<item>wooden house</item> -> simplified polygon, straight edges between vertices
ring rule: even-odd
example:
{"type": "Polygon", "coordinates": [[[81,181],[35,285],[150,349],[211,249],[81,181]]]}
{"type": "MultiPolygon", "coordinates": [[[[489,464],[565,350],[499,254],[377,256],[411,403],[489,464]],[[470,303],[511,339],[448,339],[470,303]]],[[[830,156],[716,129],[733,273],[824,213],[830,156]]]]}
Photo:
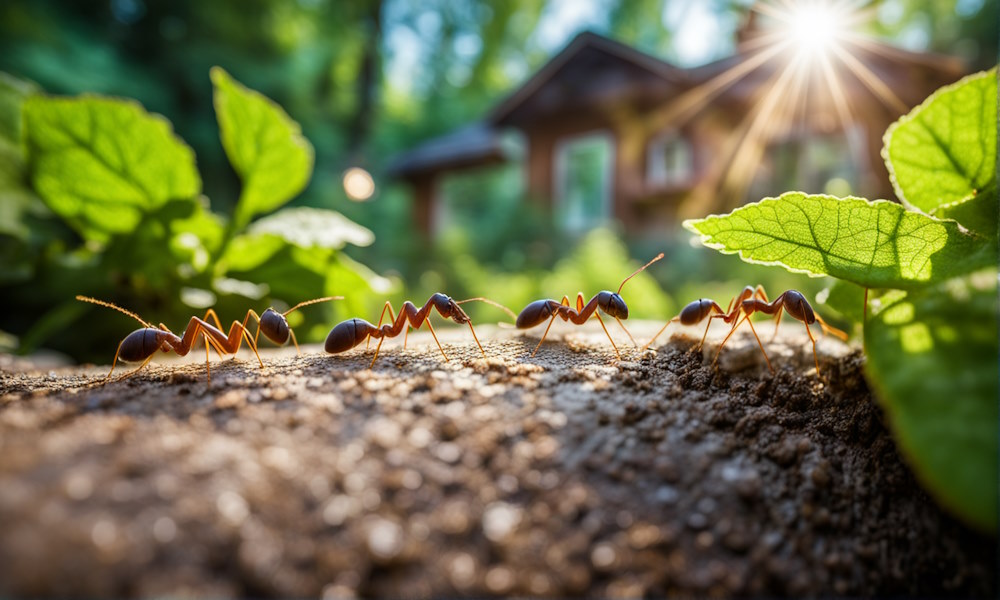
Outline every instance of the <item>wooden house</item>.
{"type": "Polygon", "coordinates": [[[679,219],[727,210],[740,204],[795,188],[814,193],[827,191],[886,198],[894,196],[880,155],[883,134],[889,124],[940,86],[961,78],[964,66],[956,59],[883,47],[878,50],[852,52],[874,78],[860,78],[845,68],[836,73],[849,111],[840,108],[818,72],[801,77],[794,92],[799,101],[788,102],[791,92],[767,96],[787,70],[787,58],[777,57],[757,65],[747,43],[731,57],[697,68],[683,69],[600,35],[584,32],[480,120],[394,157],[389,172],[412,185],[415,223],[430,234],[440,226],[440,186],[453,172],[513,161],[522,166],[524,202],[537,202],[552,213],[559,228],[578,232],[611,219],[621,221],[626,232],[635,236],[675,226],[679,219]]]}

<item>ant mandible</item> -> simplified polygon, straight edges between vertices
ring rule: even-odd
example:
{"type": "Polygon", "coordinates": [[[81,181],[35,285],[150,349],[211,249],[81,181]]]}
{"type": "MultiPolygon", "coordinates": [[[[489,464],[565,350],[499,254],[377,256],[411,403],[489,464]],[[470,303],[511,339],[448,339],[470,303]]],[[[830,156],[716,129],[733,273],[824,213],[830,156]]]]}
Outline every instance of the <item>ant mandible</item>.
{"type": "MultiPolygon", "coordinates": [[[[804,323],[809,338],[812,343],[812,347],[817,376],[821,376],[816,347],[816,340],[813,336],[809,326],[814,323],[819,323],[824,334],[829,333],[844,341],[848,339],[847,333],[828,325],[813,309],[802,293],[796,290],[787,290],[771,302],[755,297],[743,300],[740,305],[744,316],[730,331],[719,347],[715,360],[717,360],[722,348],[739,325],[746,320],[760,345],[760,341],[750,318],[755,312],[759,312],[775,316],[775,328],[772,340],[776,335],[783,312],[787,312],[791,317],[804,323]]],[[[762,352],[773,374],[774,370],[761,345],[762,352]]]]}
{"type": "Polygon", "coordinates": [[[647,344],[643,346],[643,351],[650,347],[671,323],[679,322],[683,325],[688,326],[695,325],[708,318],[705,330],[697,349],[701,350],[711,324],[711,319],[720,318],[727,324],[732,324],[734,329],[742,309],[742,302],[751,298],[760,298],[766,301],[767,297],[762,286],[759,285],[755,287],[747,286],[735,297],[731,300],[725,312],[718,303],[708,298],[702,298],[694,301],[685,306],[678,315],[668,321],[647,344]]]}
{"type": "Polygon", "coordinates": [[[411,301],[405,301],[397,314],[394,314],[391,303],[387,301],[384,306],[377,326],[359,318],[348,319],[335,326],[328,335],[325,342],[325,351],[332,354],[342,353],[371,338],[379,339],[374,356],[368,368],[373,366],[385,338],[398,336],[405,329],[404,348],[410,327],[417,329],[426,323],[445,360],[449,360],[437,338],[429,317],[431,309],[435,308],[443,318],[454,320],[458,324],[468,324],[473,337],[484,357],[485,353],[476,335],[470,318],[459,305],[472,301],[482,301],[498,307],[514,317],[514,313],[507,308],[491,300],[480,297],[457,301],[442,293],[434,293],[420,310],[411,301]],[[387,311],[391,322],[385,325],[381,325],[387,311]]]}
{"type": "MultiPolygon", "coordinates": [[[[265,337],[280,346],[284,345],[290,338],[295,346],[297,353],[301,354],[294,331],[287,323],[287,315],[303,307],[318,303],[336,300],[342,300],[344,296],[329,296],[301,302],[280,314],[272,307],[267,308],[260,316],[252,309],[248,310],[247,315],[244,319],[243,326],[245,326],[251,316],[257,321],[257,329],[253,339],[255,347],[259,347],[259,336],[262,332],[265,337]]],[[[209,309],[204,319],[213,318],[218,328],[222,328],[220,321],[214,310],[209,309]]]]}
{"type": "Polygon", "coordinates": [[[619,351],[601,318],[597,308],[615,319],[634,343],[634,339],[621,321],[628,318],[628,307],[620,295],[621,290],[627,281],[662,258],[665,254],[661,253],[624,279],[615,293],[605,290],[595,295],[585,305],[583,292],[579,292],[577,296],[576,309],[570,308],[569,297],[564,295],[561,302],[550,299],[543,299],[532,302],[523,309],[517,317],[516,328],[525,329],[533,327],[548,319],[549,323],[541,339],[531,355],[533,357],[537,352],[557,317],[580,326],[592,317],[597,318],[613,347],[617,357],[621,358],[619,351]]]}
{"type": "MultiPolygon", "coordinates": [[[[132,332],[121,341],[116,352],[111,369],[105,380],[110,379],[119,358],[124,362],[143,362],[140,366],[120,379],[126,378],[136,373],[147,365],[158,349],[167,352],[172,351],[181,356],[187,355],[200,334],[204,337],[206,344],[206,371],[210,382],[209,345],[220,354],[235,354],[245,339],[257,357],[262,368],[263,364],[257,352],[256,345],[250,337],[244,323],[234,320],[228,335],[202,319],[192,316],[182,335],[178,336],[161,322],[158,327],[154,327],[134,313],[109,302],[78,295],[77,300],[95,304],[116,310],[139,321],[144,326],[132,332]]],[[[208,313],[215,314],[210,308],[208,313]]]]}

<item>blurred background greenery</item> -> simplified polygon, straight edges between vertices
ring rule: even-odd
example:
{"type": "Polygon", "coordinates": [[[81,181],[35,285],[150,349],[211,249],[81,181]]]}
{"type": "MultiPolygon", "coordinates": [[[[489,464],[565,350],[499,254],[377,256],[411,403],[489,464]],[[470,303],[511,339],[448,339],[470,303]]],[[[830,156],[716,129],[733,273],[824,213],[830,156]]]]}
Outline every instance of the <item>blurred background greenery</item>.
{"type": "MultiPolygon", "coordinates": [[[[10,139],[16,139],[19,99],[36,91],[64,95],[92,93],[137,99],[148,111],[164,115],[193,150],[214,218],[233,214],[241,185],[219,142],[209,69],[219,64],[242,83],[279,103],[298,124],[316,149],[312,179],[290,205],[333,209],[375,234],[373,243],[341,241],[319,248],[288,242],[255,264],[230,259],[224,274],[203,262],[221,258],[223,250],[184,244],[192,238],[172,224],[199,217],[169,204],[145,215],[136,231],[101,241],[90,240],[55,216],[33,195],[17,148],[5,145],[0,217],[1,350],[29,353],[45,347],[85,360],[105,360],[132,326],[123,316],[72,301],[78,292],[115,301],[176,329],[211,302],[225,319],[332,293],[347,295],[351,301],[311,308],[292,320],[303,340],[321,340],[336,321],[353,315],[373,320],[384,300],[422,302],[436,290],[458,298],[485,295],[517,311],[533,299],[616,288],[623,277],[661,250],[669,256],[623,290],[635,318],[667,319],[683,304],[698,297],[715,297],[722,303],[746,283],[761,283],[774,293],[794,286],[812,296],[824,284],[774,268],[754,266],[692,245],[680,228],[632,238],[614,220],[585,231],[565,232],[523,198],[522,174],[516,167],[472,171],[446,182],[444,194],[452,219],[430,239],[415,226],[410,188],[386,175],[394,155],[479,118],[519,86],[581,31],[591,30],[678,65],[690,67],[726,57],[734,52],[735,34],[751,3],[744,0],[708,0],[694,4],[679,0],[512,0],[507,2],[276,0],[79,0],[11,0],[0,5],[0,70],[14,76],[0,81],[0,123],[10,139]],[[344,190],[343,175],[351,167],[363,168],[374,178],[374,194],[365,201],[353,201],[344,190]]],[[[987,0],[885,0],[871,3],[865,33],[911,50],[940,52],[962,57],[970,72],[996,63],[997,3],[987,0]]],[[[469,307],[476,321],[503,320],[495,308],[469,307]]]]}

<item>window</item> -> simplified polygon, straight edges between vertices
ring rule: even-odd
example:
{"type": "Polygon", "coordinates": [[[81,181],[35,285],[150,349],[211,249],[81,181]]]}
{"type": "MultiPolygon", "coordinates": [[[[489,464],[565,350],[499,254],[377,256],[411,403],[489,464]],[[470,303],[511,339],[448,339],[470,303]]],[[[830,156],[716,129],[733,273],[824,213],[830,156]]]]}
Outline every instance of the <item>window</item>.
{"type": "Polygon", "coordinates": [[[650,142],[648,154],[647,177],[649,185],[660,187],[683,184],[689,182],[694,174],[693,151],[690,142],[677,132],[669,132],[655,138],[650,142]]]}
{"type": "Polygon", "coordinates": [[[566,231],[581,232],[606,221],[610,215],[613,184],[614,144],[612,136],[606,132],[597,132],[569,138],[557,144],[555,162],[556,212],[559,223],[566,231]]]}

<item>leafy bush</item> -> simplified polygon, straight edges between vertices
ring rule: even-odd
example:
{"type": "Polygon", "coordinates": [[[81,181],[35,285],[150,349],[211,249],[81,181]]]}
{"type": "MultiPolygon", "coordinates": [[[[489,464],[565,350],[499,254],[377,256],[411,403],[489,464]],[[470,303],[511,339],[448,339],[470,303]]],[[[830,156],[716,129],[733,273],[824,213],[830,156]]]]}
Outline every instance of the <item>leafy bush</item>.
{"type": "Polygon", "coordinates": [[[866,372],[888,417],[895,439],[920,479],[942,504],[976,527],[996,531],[998,501],[998,399],[997,246],[997,73],[995,68],[941,89],[888,129],[883,154],[901,204],[791,192],[739,208],[730,214],[685,222],[685,227],[700,235],[703,243],[726,253],[738,253],[744,261],[775,265],[814,276],[829,275],[841,280],[829,291],[827,303],[847,315],[860,319],[864,288],[890,289],[872,305],[873,311],[863,326],[868,360],[866,372]]]}
{"type": "MultiPolygon", "coordinates": [[[[307,186],[313,169],[313,149],[298,126],[277,104],[238,83],[218,66],[210,71],[222,145],[243,186],[233,215],[228,219],[210,210],[192,150],[176,136],[166,118],[149,113],[135,101],[86,95],[72,98],[41,95],[30,85],[5,75],[0,78],[0,151],[6,159],[0,177],[0,204],[4,213],[0,230],[0,291],[8,308],[0,328],[22,335],[19,350],[29,352],[43,343],[79,357],[105,357],[129,328],[118,314],[73,301],[75,293],[111,300],[133,309],[153,322],[179,323],[212,305],[225,318],[242,317],[246,312],[336,293],[348,297],[344,302],[310,312],[329,326],[335,311],[344,314],[364,308],[373,285],[386,292],[387,282],[340,253],[345,244],[369,245],[373,234],[331,210],[292,208],[257,219],[287,203],[307,186]],[[87,328],[74,326],[86,315],[87,328]]],[[[303,317],[293,315],[293,327],[303,317]]]]}

